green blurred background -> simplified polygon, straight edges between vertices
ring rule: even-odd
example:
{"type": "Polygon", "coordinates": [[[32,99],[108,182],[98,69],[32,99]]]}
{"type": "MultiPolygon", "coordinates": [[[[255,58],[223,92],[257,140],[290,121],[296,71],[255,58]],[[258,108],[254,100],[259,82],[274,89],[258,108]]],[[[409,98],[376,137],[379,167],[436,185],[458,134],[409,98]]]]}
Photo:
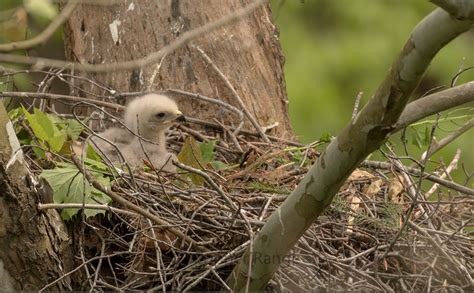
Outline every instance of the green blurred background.
{"type": "MultiPolygon", "coordinates": [[[[335,135],[350,119],[356,95],[360,92],[364,93],[361,103],[361,107],[366,103],[386,73],[413,28],[421,19],[435,8],[429,1],[365,0],[271,0],[274,20],[280,31],[280,37],[286,60],[285,69],[290,106],[290,113],[295,132],[302,142],[311,142],[329,134],[335,135]]],[[[0,0],[0,42],[20,40],[35,35],[43,29],[57,13],[57,6],[48,0],[0,0]]],[[[470,31],[444,48],[434,61],[415,96],[421,96],[429,90],[442,85],[449,85],[455,74],[462,68],[474,66],[474,33],[470,31]]],[[[452,158],[457,146],[463,151],[461,160],[470,172],[474,168],[473,131],[470,131],[441,153],[434,156],[433,159],[443,158],[447,164],[452,158]]],[[[435,134],[438,139],[443,137],[474,115],[472,104],[460,110],[443,112],[443,121],[435,134]]],[[[425,123],[415,127],[410,127],[407,132],[409,154],[418,159],[426,145],[425,134],[429,132],[432,124],[425,123]]],[[[44,46],[29,51],[29,55],[36,55],[63,58],[61,32],[57,32],[53,40],[44,46]]],[[[15,77],[15,85],[21,89],[26,89],[30,81],[22,76],[15,77]]],[[[474,71],[468,71],[461,76],[457,84],[474,79],[474,71]]],[[[403,154],[398,134],[392,138],[391,142],[397,145],[399,154],[403,154]]],[[[0,89],[11,89],[12,83],[0,85],[0,89]]],[[[457,176],[465,177],[459,169],[457,176]]]]}
{"type": "MultiPolygon", "coordinates": [[[[280,31],[280,38],[286,60],[285,70],[290,106],[290,115],[294,129],[302,142],[310,142],[318,139],[328,133],[335,135],[350,119],[357,93],[364,92],[360,108],[366,103],[382,80],[416,24],[436,7],[427,1],[369,0],[273,0],[272,7],[275,22],[280,31]]],[[[460,69],[474,66],[474,34],[471,30],[444,48],[432,63],[415,97],[421,96],[429,90],[439,86],[449,86],[452,79],[460,69]]],[[[440,153],[434,155],[433,160],[442,157],[447,164],[452,158],[458,146],[462,151],[461,160],[470,172],[474,166],[473,129],[440,153]]],[[[441,117],[447,121],[440,123],[435,136],[440,139],[474,116],[472,104],[455,111],[448,111],[441,117]]],[[[426,148],[425,133],[430,133],[432,123],[425,123],[407,130],[409,153],[417,159],[426,148]]],[[[474,80],[474,69],[463,74],[457,83],[474,80]]],[[[393,136],[391,142],[397,145],[398,153],[402,156],[400,134],[393,136]]],[[[464,178],[462,170],[458,170],[456,176],[464,178]]]]}

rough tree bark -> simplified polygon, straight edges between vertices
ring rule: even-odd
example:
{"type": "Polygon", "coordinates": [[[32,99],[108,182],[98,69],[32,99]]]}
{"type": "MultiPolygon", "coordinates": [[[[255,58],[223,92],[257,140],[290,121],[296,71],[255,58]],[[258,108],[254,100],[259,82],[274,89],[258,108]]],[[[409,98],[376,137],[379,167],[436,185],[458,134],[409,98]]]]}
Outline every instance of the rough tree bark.
{"type": "MultiPolygon", "coordinates": [[[[68,59],[90,64],[111,63],[141,58],[165,46],[185,32],[201,26],[218,19],[254,1],[246,0],[211,0],[201,1],[185,0],[155,1],[125,1],[121,4],[103,7],[88,5],[79,5],[66,24],[65,35],[65,46],[68,59]]],[[[200,47],[222,71],[239,94],[249,112],[253,115],[262,126],[280,123],[273,133],[281,137],[291,137],[292,133],[287,111],[288,105],[282,65],[283,59],[276,29],[272,23],[269,5],[264,5],[240,22],[221,28],[195,40],[193,44],[200,47]]],[[[93,79],[101,82],[120,92],[130,92],[176,88],[222,100],[239,108],[239,105],[226,86],[193,46],[188,45],[163,58],[159,64],[154,64],[138,70],[93,74],[85,74],[93,79]]],[[[236,122],[234,115],[226,115],[214,105],[187,98],[177,97],[181,109],[187,115],[211,121],[215,118],[224,123],[236,122]]]]}
{"type": "MultiPolygon", "coordinates": [[[[43,213],[39,212],[37,208],[40,193],[33,182],[24,164],[22,152],[14,130],[2,103],[0,101],[0,291],[11,291],[15,290],[34,291],[41,289],[44,285],[62,276],[71,269],[72,253],[69,249],[70,240],[61,219],[55,210],[49,210],[43,213]]],[[[71,290],[71,279],[66,276],[48,289],[58,291],[71,290]]]]}

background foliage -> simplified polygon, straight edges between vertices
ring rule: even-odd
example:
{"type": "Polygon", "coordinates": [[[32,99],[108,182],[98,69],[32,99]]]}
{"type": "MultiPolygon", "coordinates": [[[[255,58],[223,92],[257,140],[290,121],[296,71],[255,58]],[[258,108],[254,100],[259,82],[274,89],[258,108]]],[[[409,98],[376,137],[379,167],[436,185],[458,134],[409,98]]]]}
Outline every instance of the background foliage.
{"type": "MultiPolygon", "coordinates": [[[[273,0],[272,7],[275,21],[280,31],[280,38],[286,59],[285,70],[290,106],[290,114],[294,129],[302,142],[310,142],[318,139],[328,132],[334,135],[349,121],[357,93],[364,92],[360,107],[368,100],[388,70],[416,24],[436,7],[427,1],[409,1],[387,0],[382,1],[364,0],[353,1],[349,0],[273,0]]],[[[449,86],[453,77],[463,68],[474,66],[474,34],[472,30],[451,43],[438,54],[415,95],[420,96],[430,90],[439,86],[449,86]]],[[[471,171],[474,166],[473,139],[472,130],[433,158],[443,157],[448,162],[453,156],[458,146],[463,151],[461,159],[471,171]]],[[[437,138],[443,137],[474,115],[472,107],[448,112],[450,119],[442,123],[436,133],[437,138]],[[451,119],[462,115],[462,119],[451,119]]],[[[431,130],[431,122],[408,130],[409,154],[418,159],[422,151],[427,149],[422,138],[427,128],[431,130]]],[[[474,80],[474,70],[463,74],[457,84],[474,80]]],[[[392,142],[400,144],[394,136],[392,142]]]]}

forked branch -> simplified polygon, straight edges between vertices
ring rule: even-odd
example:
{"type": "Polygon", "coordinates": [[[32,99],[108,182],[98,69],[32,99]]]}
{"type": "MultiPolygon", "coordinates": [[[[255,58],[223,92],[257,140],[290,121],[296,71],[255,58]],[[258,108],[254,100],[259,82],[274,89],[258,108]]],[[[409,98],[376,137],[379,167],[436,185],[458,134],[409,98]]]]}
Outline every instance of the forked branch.
{"type": "Polygon", "coordinates": [[[416,26],[402,51],[393,64],[389,73],[367,105],[361,111],[328,146],[317,162],[287,199],[268,219],[266,223],[257,235],[253,244],[246,252],[231,274],[228,280],[229,287],[236,291],[258,291],[263,290],[287,254],[297,241],[314,221],[326,208],[331,202],[334,196],[350,174],[369,154],[381,146],[396,129],[394,126],[402,113],[412,93],[417,86],[430,62],[441,48],[471,27],[474,21],[455,19],[442,9],[436,9],[416,26]],[[270,262],[259,262],[258,259],[275,260],[270,262]],[[252,259],[252,253],[260,256],[252,259]]]}

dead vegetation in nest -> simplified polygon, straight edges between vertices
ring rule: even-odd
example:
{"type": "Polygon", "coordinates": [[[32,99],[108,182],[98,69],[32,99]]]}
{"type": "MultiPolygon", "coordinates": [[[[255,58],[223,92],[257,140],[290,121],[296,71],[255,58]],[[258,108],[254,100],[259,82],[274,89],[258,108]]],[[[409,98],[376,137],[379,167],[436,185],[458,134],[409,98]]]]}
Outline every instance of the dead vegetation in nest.
{"type": "MultiPolygon", "coordinates": [[[[112,202],[107,213],[86,219],[80,213],[70,221],[74,231],[77,272],[89,281],[81,289],[122,290],[140,289],[155,290],[217,290],[225,287],[225,279],[265,220],[293,190],[318,156],[313,146],[290,146],[276,142],[271,144],[263,143],[255,136],[238,136],[247,153],[238,155],[226,143],[218,144],[211,151],[213,161],[202,162],[202,156],[207,154],[190,134],[177,128],[172,133],[171,140],[177,149],[183,149],[184,144],[200,158],[194,167],[181,165],[177,174],[165,174],[151,169],[120,173],[110,172],[104,176],[117,176],[111,182],[112,189],[104,193],[110,196],[111,192],[162,220],[158,222],[125,206],[112,202]]],[[[369,169],[359,169],[352,174],[326,213],[315,222],[285,260],[261,259],[255,254],[255,261],[282,261],[282,265],[269,286],[276,290],[325,290],[323,289],[384,291],[390,289],[408,291],[467,290],[471,285],[469,278],[473,269],[473,252],[472,235],[468,235],[465,228],[472,223],[472,200],[454,195],[439,201],[424,198],[414,201],[408,192],[419,178],[391,170],[383,172],[369,169]],[[405,218],[411,208],[412,214],[405,218]]],[[[222,142],[222,136],[215,136],[212,141],[222,142]]],[[[31,159],[30,166],[38,164],[31,159]]]]}
{"type": "MultiPolygon", "coordinates": [[[[70,229],[72,246],[75,253],[73,270],[65,274],[76,276],[76,290],[138,290],[165,291],[227,290],[226,278],[255,237],[267,218],[289,196],[318,157],[322,142],[305,145],[284,140],[257,132],[253,133],[221,124],[191,119],[189,123],[176,126],[168,134],[169,149],[177,154],[177,174],[162,172],[145,161],[143,168],[132,170],[123,165],[117,168],[85,144],[94,133],[83,117],[54,114],[54,109],[42,100],[39,109],[17,109],[10,112],[31,172],[42,178],[43,184],[39,209],[59,209],[70,229]],[[82,151],[72,147],[81,140],[82,151]]],[[[253,264],[282,263],[267,288],[276,291],[303,291],[360,290],[377,292],[418,291],[460,292],[473,289],[472,195],[466,197],[466,187],[442,178],[440,174],[425,174],[423,166],[405,167],[394,154],[384,162],[365,161],[348,179],[324,214],[310,227],[285,259],[268,259],[253,254],[253,264]],[[450,189],[441,191],[442,186],[450,189]]],[[[106,118],[99,107],[77,97],[67,96],[60,99],[92,108],[100,121],[106,118]]],[[[449,166],[440,172],[448,175],[459,161],[459,152],[449,166]]],[[[45,92],[41,97],[56,99],[45,92]]]]}

